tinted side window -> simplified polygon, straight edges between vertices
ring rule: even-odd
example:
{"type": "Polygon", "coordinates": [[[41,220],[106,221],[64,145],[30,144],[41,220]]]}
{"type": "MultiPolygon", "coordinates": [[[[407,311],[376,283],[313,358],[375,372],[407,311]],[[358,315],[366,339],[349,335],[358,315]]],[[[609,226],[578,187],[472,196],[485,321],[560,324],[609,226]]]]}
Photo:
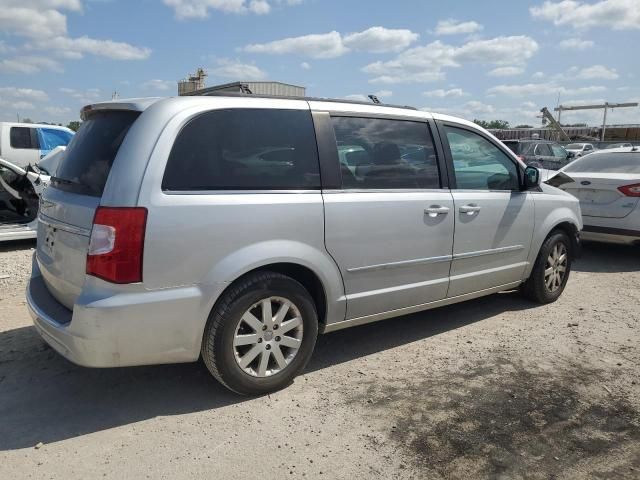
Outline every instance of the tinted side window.
{"type": "Polygon", "coordinates": [[[436,189],[441,188],[436,154],[428,126],[424,123],[410,121],[348,117],[332,117],[341,165],[343,189],[436,189]]]}
{"type": "Polygon", "coordinates": [[[567,151],[561,146],[557,145],[553,145],[551,146],[554,157],[558,157],[563,160],[567,158],[567,151]]]}
{"type": "Polygon", "coordinates": [[[547,144],[538,144],[535,151],[536,155],[543,156],[552,156],[552,152],[549,145],[547,144]]]}
{"type": "Polygon", "coordinates": [[[519,190],[519,183],[518,168],[514,161],[492,143],[480,135],[464,129],[445,126],[445,131],[452,155],[456,180],[458,189],[491,190],[519,190]]]}
{"type": "Polygon", "coordinates": [[[38,149],[39,147],[32,134],[34,129],[26,127],[11,127],[10,132],[10,144],[12,148],[19,149],[38,149]]]}
{"type": "Polygon", "coordinates": [[[162,184],[163,190],[255,190],[278,189],[320,189],[320,178],[317,148],[310,111],[265,109],[231,109],[211,111],[194,118],[182,129],[175,142],[169,157],[162,184]]]}

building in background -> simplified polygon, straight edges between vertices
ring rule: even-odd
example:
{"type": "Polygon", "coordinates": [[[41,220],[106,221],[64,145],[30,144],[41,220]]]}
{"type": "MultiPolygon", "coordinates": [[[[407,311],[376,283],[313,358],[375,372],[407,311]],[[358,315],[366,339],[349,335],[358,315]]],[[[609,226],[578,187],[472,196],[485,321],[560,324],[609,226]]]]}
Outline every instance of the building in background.
{"type": "Polygon", "coordinates": [[[203,68],[198,68],[195,74],[189,75],[189,77],[178,82],[178,96],[188,95],[192,94],[197,91],[205,88],[205,81],[207,74],[203,68]]]}
{"type": "Polygon", "coordinates": [[[240,81],[222,84],[209,87],[205,87],[205,79],[208,75],[203,68],[198,68],[196,73],[178,82],[178,93],[180,96],[197,95],[213,95],[227,93],[243,93],[259,95],[281,96],[286,97],[304,97],[306,93],[306,88],[295,85],[272,81],[240,81]]]}

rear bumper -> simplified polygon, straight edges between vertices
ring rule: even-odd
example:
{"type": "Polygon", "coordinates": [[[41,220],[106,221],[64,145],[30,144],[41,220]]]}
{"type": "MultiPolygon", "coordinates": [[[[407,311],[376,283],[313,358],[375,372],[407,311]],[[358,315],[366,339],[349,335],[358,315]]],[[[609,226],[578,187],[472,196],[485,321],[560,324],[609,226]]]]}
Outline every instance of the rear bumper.
{"type": "Polygon", "coordinates": [[[88,299],[81,296],[72,311],[65,308],[50,294],[34,260],[32,276],[26,290],[27,306],[37,331],[50,346],[67,359],[81,366],[94,367],[113,367],[196,361],[199,357],[201,338],[207,316],[201,317],[204,310],[201,291],[196,286],[158,291],[150,291],[131,293],[118,293],[100,298],[88,299]]]}
{"type": "Polygon", "coordinates": [[[598,241],[630,245],[636,245],[640,244],[640,231],[608,227],[585,225],[582,234],[583,240],[598,241]]]}

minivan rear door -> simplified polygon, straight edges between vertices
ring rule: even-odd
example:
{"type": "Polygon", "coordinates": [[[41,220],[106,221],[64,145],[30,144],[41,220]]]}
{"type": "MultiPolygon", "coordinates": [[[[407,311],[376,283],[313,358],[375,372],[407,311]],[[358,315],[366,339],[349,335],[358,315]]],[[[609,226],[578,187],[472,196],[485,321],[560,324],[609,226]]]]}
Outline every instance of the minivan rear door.
{"type": "Polygon", "coordinates": [[[72,308],[81,291],[85,279],[86,257],[95,210],[99,205],[108,176],[119,149],[128,131],[141,113],[137,111],[115,110],[99,110],[89,114],[68,147],[49,188],[45,190],[41,198],[38,231],[37,260],[45,282],[52,295],[68,308],[72,308]]]}

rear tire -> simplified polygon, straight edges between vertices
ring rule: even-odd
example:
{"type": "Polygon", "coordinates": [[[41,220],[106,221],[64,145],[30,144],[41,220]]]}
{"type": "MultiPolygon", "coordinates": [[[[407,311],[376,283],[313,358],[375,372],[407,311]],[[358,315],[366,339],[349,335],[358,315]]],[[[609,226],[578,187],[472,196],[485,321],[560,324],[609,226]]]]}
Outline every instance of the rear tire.
{"type": "Polygon", "coordinates": [[[542,245],[530,276],[522,286],[521,290],[525,297],[541,304],[546,304],[554,302],[559,298],[563,291],[569,278],[573,256],[571,240],[567,234],[559,230],[554,230],[542,245]]]}
{"type": "Polygon", "coordinates": [[[312,355],[318,332],[318,319],[314,303],[308,291],[297,281],[279,273],[265,271],[247,275],[231,286],[222,296],[211,313],[204,331],[201,353],[206,366],[215,378],[229,389],[241,395],[260,395],[276,391],[288,385],[304,368],[312,355]]]}

